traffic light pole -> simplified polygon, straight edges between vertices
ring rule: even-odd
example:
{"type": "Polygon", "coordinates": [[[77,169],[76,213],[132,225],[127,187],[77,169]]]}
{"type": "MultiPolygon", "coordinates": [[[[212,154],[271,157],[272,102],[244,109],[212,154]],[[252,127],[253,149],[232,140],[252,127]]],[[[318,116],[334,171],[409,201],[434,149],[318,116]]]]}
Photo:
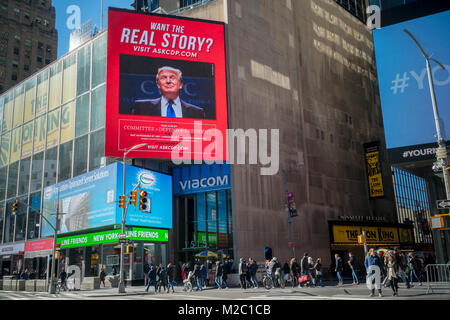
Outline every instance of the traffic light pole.
{"type": "MultiPolygon", "coordinates": [[[[118,293],[126,293],[125,289],[124,268],[124,244],[122,241],[121,245],[120,262],[120,276],[118,288],[118,293]]],[[[147,145],[147,143],[143,143],[143,144],[136,145],[130,148],[128,151],[124,152],[123,159],[123,194],[125,201],[126,199],[126,157],[129,152],[147,145]]],[[[122,234],[125,234],[125,223],[126,215],[128,204],[126,206],[124,203],[123,207],[122,220],[122,234]]],[[[127,200],[126,203],[128,202],[127,200]]]]}

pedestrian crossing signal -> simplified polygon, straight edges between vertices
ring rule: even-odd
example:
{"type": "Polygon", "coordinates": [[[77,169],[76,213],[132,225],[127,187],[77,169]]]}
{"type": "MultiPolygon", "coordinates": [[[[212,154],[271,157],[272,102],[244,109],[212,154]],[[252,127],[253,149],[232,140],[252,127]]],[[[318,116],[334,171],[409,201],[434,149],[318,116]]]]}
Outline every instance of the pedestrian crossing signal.
{"type": "Polygon", "coordinates": [[[12,205],[12,214],[13,216],[17,215],[18,205],[17,201],[15,201],[12,205]]]}
{"type": "Polygon", "coordinates": [[[365,239],[363,235],[361,234],[362,235],[358,235],[358,243],[360,244],[364,244],[365,243],[365,239]]]}

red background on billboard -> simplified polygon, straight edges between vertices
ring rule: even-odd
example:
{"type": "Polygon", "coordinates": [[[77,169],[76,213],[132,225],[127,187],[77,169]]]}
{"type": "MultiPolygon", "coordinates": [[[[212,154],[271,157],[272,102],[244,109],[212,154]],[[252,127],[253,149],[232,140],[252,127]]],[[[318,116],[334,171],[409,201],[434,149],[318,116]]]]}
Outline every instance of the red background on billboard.
{"type": "MultiPolygon", "coordinates": [[[[173,130],[178,129],[184,129],[189,130],[194,138],[194,122],[201,121],[203,132],[214,127],[222,133],[223,142],[218,153],[224,156],[213,160],[229,160],[226,149],[227,109],[226,74],[224,33],[224,24],[187,19],[174,18],[166,16],[147,14],[139,14],[121,10],[109,9],[108,15],[107,85],[105,140],[105,156],[112,157],[122,157],[125,151],[135,145],[147,142],[154,147],[147,146],[131,152],[126,156],[140,158],[171,159],[171,150],[167,146],[179,144],[173,142],[166,144],[173,130]],[[137,115],[119,114],[119,96],[120,58],[121,54],[179,60],[201,62],[214,64],[216,98],[216,120],[173,118],[137,115]],[[176,44],[173,39],[179,40],[183,35],[188,37],[196,37],[195,50],[180,49],[178,40],[176,44]],[[136,44],[121,42],[122,34],[124,27],[131,30],[128,40],[132,40],[133,30],[139,30],[135,39],[136,44]],[[147,44],[139,44],[144,31],[148,31],[147,44]],[[152,23],[158,23],[167,31],[151,29],[152,23]],[[181,56],[182,52],[197,56],[191,57],[181,56]],[[213,39],[213,44],[208,49],[209,43],[209,39],[213,39]],[[199,39],[204,41],[200,51],[199,39]],[[163,43],[170,45],[163,48],[163,43]],[[168,50],[168,54],[161,51],[168,50]],[[178,51],[179,55],[172,55],[178,51]],[[157,136],[164,137],[159,140],[157,136]],[[175,48],[171,47],[175,43],[175,48]]],[[[188,156],[185,152],[181,158],[202,159],[202,152],[198,152],[200,147],[192,145],[188,156]]],[[[210,145],[214,138],[210,141],[203,141],[201,150],[210,145]]]]}

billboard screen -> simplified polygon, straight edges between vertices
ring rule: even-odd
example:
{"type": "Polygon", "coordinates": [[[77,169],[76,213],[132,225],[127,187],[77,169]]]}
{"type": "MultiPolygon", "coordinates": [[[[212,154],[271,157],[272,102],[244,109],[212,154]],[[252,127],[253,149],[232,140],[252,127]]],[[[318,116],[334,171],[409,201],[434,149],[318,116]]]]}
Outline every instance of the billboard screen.
{"type": "MultiPolygon", "coordinates": [[[[67,233],[107,226],[121,225],[122,221],[122,215],[123,209],[119,207],[119,196],[123,194],[123,166],[120,162],[110,165],[62,182],[44,189],[43,216],[55,226],[55,217],[57,209],[60,220],[59,233],[67,233]]],[[[143,212],[131,205],[127,208],[126,225],[144,227],[154,227],[168,229],[172,228],[172,180],[170,176],[131,166],[126,167],[126,186],[127,196],[140,183],[141,189],[147,191],[151,204],[151,212],[143,212]]],[[[42,236],[48,236],[54,233],[53,229],[43,219],[42,226],[42,236]]]]}
{"type": "Polygon", "coordinates": [[[449,106],[450,96],[450,42],[443,40],[442,35],[445,31],[450,29],[450,11],[448,11],[377,29],[373,31],[382,109],[389,158],[390,162],[405,162],[433,158],[435,150],[430,151],[430,143],[437,147],[436,128],[431,99],[425,59],[416,44],[403,30],[406,29],[412,33],[427,53],[444,65],[446,70],[441,69],[435,62],[431,62],[432,73],[438,108],[441,120],[441,127],[444,132],[450,132],[450,110],[449,106]]]}
{"type": "Polygon", "coordinates": [[[142,143],[148,143],[145,147],[132,151],[128,156],[141,158],[168,159],[228,160],[226,148],[227,110],[226,75],[224,34],[224,24],[220,23],[150,14],[136,13],[127,10],[109,9],[108,14],[107,94],[105,144],[105,156],[116,157],[123,156],[124,152],[133,146],[142,143]]]}

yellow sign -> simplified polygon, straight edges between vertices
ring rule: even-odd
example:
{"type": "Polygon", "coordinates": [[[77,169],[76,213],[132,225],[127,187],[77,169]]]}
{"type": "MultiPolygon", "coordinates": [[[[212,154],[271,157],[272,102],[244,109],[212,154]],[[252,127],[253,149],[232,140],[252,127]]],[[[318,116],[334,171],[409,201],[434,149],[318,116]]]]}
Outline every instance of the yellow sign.
{"type": "Polygon", "coordinates": [[[397,228],[387,227],[377,227],[355,226],[347,226],[333,225],[333,237],[335,243],[358,243],[358,236],[362,234],[362,231],[365,231],[366,240],[368,244],[399,244],[400,242],[397,228]]]}
{"type": "Polygon", "coordinates": [[[384,196],[384,191],[383,186],[381,166],[379,156],[379,151],[367,153],[366,154],[367,170],[368,174],[369,190],[369,194],[371,198],[384,196]]]}

